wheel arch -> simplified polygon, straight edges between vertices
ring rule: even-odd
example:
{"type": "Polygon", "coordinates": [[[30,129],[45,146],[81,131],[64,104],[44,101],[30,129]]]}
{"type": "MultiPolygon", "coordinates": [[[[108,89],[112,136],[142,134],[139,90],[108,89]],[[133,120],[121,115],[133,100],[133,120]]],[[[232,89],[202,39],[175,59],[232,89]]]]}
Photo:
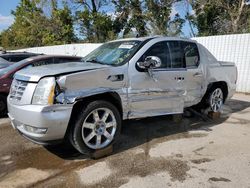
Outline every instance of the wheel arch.
{"type": "Polygon", "coordinates": [[[78,98],[75,102],[73,106],[73,107],[67,129],[65,136],[65,138],[67,137],[70,131],[71,124],[74,123],[76,115],[80,110],[82,108],[86,105],[93,101],[100,100],[108,101],[109,102],[115,106],[116,106],[120,114],[122,120],[123,118],[123,113],[122,102],[121,98],[119,94],[115,92],[105,92],[103,93],[97,94],[90,96],[78,98]]]}
{"type": "Polygon", "coordinates": [[[224,81],[215,81],[217,82],[213,82],[209,83],[208,88],[207,86],[207,91],[206,93],[210,91],[210,89],[215,88],[213,87],[217,87],[221,88],[224,96],[223,102],[225,102],[226,99],[228,95],[228,84],[224,81]]]}

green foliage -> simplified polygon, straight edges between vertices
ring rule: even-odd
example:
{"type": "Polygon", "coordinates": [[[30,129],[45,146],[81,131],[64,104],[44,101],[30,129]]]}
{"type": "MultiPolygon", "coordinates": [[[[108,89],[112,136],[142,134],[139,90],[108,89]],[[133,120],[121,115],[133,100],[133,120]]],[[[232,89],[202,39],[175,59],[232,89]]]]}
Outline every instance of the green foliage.
{"type": "Polygon", "coordinates": [[[250,32],[250,1],[242,0],[83,0],[21,0],[16,9],[12,13],[15,18],[14,23],[7,29],[0,34],[0,43],[3,47],[12,49],[38,46],[62,44],[70,43],[79,41],[76,36],[76,27],[78,30],[78,35],[86,42],[103,42],[121,37],[133,37],[137,36],[158,35],[178,36],[183,35],[182,30],[185,23],[189,25],[191,31],[190,36],[195,36],[194,28],[198,28],[198,36],[223,34],[250,32]],[[182,5],[186,11],[184,18],[177,13],[173,16],[171,12],[176,3],[183,3],[182,5]],[[190,14],[190,4],[196,14],[190,14]]]}
{"type": "Polygon", "coordinates": [[[104,12],[100,11],[100,8],[108,3],[110,3],[106,0],[99,0],[101,1],[95,0],[85,0],[87,1],[74,0],[73,2],[81,7],[81,9],[76,11],[75,18],[77,24],[79,24],[79,29],[80,33],[84,36],[86,42],[106,42],[104,41],[115,39],[116,37],[115,31],[113,29],[113,21],[111,17],[104,12]]]}
{"type": "Polygon", "coordinates": [[[77,19],[80,26],[80,31],[83,36],[86,36],[86,41],[91,42],[104,42],[108,39],[110,39],[114,38],[114,34],[112,28],[112,21],[110,17],[110,16],[103,14],[99,12],[95,12],[93,13],[91,12],[87,9],[83,10],[85,11],[77,12],[77,19]]]}
{"type": "Polygon", "coordinates": [[[0,32],[0,47],[2,47],[2,34],[0,32]]]}
{"type": "Polygon", "coordinates": [[[153,34],[160,35],[167,35],[168,33],[167,28],[170,17],[172,2],[168,1],[146,0],[147,10],[147,17],[150,22],[151,22],[151,26],[153,29],[153,34]]]}
{"type": "Polygon", "coordinates": [[[49,45],[69,43],[75,40],[73,25],[73,18],[70,10],[66,3],[62,9],[58,9],[55,6],[51,14],[51,17],[45,16],[42,9],[38,7],[39,0],[21,0],[15,11],[12,11],[12,13],[15,17],[15,21],[7,30],[2,33],[2,43],[3,47],[12,49],[28,47],[40,46],[49,45]]]}
{"type": "Polygon", "coordinates": [[[73,24],[73,17],[69,8],[67,4],[64,4],[64,5],[63,9],[58,9],[55,4],[54,2],[53,4],[54,8],[52,10],[52,16],[50,21],[51,25],[50,30],[54,35],[56,37],[54,41],[57,41],[57,43],[70,43],[75,41],[76,40],[75,38],[73,24]]]}
{"type": "MultiPolygon", "coordinates": [[[[250,5],[246,4],[246,0],[211,0],[207,1],[203,0],[197,0],[192,2],[193,9],[195,10],[196,16],[195,22],[199,32],[199,35],[203,36],[212,35],[224,34],[239,33],[249,32],[250,25],[249,21],[250,17],[250,5]]],[[[189,19],[194,19],[192,18],[186,18],[189,19]]]]}
{"type": "Polygon", "coordinates": [[[133,0],[128,4],[130,12],[129,16],[131,16],[131,17],[128,21],[125,28],[124,35],[125,35],[129,34],[132,30],[134,27],[137,32],[138,36],[142,37],[147,35],[146,24],[146,17],[143,13],[141,5],[141,2],[138,0],[133,0]]]}
{"type": "Polygon", "coordinates": [[[170,20],[168,26],[168,35],[171,36],[180,36],[178,35],[182,34],[182,29],[183,25],[185,22],[185,20],[181,18],[179,14],[176,14],[173,20],[170,20]]]}
{"type": "Polygon", "coordinates": [[[174,18],[169,17],[171,16],[171,11],[172,7],[175,3],[179,1],[180,0],[167,0],[169,1],[163,0],[146,0],[146,4],[147,10],[146,9],[147,18],[150,23],[152,34],[161,35],[175,36],[179,36],[181,33],[182,28],[185,21],[183,18],[181,18],[179,14],[175,14],[174,18]]]}
{"type": "Polygon", "coordinates": [[[147,0],[143,1],[135,0],[117,0],[119,1],[114,1],[118,15],[116,18],[115,23],[119,31],[124,30],[123,36],[134,36],[132,29],[135,29],[138,35],[138,36],[155,35],[180,35],[180,31],[183,25],[184,21],[178,14],[172,19],[170,16],[171,12],[171,8],[175,2],[179,0],[173,0],[169,1],[163,0],[147,0]]]}

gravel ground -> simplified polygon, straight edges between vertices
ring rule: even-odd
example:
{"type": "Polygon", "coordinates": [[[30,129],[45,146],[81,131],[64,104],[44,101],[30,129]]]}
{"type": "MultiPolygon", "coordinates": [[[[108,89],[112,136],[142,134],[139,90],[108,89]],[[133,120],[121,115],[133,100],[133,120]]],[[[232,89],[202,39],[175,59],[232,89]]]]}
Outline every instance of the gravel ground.
{"type": "Polygon", "coordinates": [[[175,123],[170,116],[165,116],[124,122],[121,138],[114,147],[114,153],[107,157],[96,160],[89,159],[81,155],[71,148],[60,145],[47,148],[34,144],[21,137],[17,132],[12,129],[8,119],[0,119],[0,187],[109,187],[136,187],[222,187],[250,187],[250,115],[250,95],[236,94],[233,99],[229,100],[224,107],[221,118],[216,120],[204,121],[198,117],[186,118],[180,123],[175,123]]]}

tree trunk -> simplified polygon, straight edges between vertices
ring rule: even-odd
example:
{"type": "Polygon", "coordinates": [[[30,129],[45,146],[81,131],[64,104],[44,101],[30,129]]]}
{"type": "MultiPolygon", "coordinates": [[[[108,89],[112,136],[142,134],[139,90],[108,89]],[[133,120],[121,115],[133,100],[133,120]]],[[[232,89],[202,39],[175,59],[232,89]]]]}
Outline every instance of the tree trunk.
{"type": "Polygon", "coordinates": [[[91,0],[92,6],[92,12],[95,13],[97,12],[97,8],[95,2],[95,0],[91,0]]]}
{"type": "Polygon", "coordinates": [[[239,21],[243,11],[243,9],[245,5],[245,0],[241,0],[240,2],[239,0],[239,6],[237,14],[237,16],[234,20],[233,18],[232,24],[232,28],[234,33],[236,33],[238,30],[239,25],[239,21]]]}

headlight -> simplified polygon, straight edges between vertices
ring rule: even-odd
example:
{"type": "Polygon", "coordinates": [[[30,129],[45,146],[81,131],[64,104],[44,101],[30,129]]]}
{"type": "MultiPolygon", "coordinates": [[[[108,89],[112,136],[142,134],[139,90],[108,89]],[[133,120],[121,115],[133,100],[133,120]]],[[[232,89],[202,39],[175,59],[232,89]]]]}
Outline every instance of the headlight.
{"type": "Polygon", "coordinates": [[[55,78],[53,77],[47,77],[49,78],[45,78],[41,79],[36,87],[32,100],[32,104],[43,105],[52,105],[54,103],[55,89],[56,85],[55,78]]]}

